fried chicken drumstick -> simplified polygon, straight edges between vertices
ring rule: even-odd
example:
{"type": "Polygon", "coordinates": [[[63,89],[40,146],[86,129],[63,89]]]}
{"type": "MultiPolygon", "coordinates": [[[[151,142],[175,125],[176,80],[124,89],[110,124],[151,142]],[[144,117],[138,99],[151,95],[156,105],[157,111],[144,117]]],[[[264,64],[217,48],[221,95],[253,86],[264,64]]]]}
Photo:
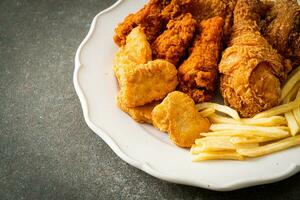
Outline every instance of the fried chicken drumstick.
{"type": "Polygon", "coordinates": [[[238,111],[242,117],[251,117],[259,112],[266,110],[278,104],[281,93],[281,84],[284,80],[286,76],[283,58],[272,47],[260,33],[258,23],[260,19],[260,5],[258,0],[238,0],[234,13],[234,22],[233,31],[230,43],[230,47],[226,49],[223,54],[221,62],[219,66],[219,70],[222,75],[221,78],[221,92],[224,99],[225,103],[238,111]]]}
{"type": "Polygon", "coordinates": [[[263,23],[263,27],[262,30],[263,34],[271,45],[282,55],[286,58],[289,58],[292,62],[294,67],[299,66],[300,64],[300,7],[296,0],[277,0],[272,7],[267,10],[267,16],[263,23]]]}
{"type": "Polygon", "coordinates": [[[191,50],[190,56],[183,63],[179,68],[179,81],[180,79],[179,89],[190,96],[197,103],[203,102],[211,100],[215,91],[216,84],[218,73],[218,63],[222,48],[221,44],[223,31],[224,20],[220,17],[215,17],[207,20],[202,21],[200,28],[200,33],[197,37],[191,50]]]}

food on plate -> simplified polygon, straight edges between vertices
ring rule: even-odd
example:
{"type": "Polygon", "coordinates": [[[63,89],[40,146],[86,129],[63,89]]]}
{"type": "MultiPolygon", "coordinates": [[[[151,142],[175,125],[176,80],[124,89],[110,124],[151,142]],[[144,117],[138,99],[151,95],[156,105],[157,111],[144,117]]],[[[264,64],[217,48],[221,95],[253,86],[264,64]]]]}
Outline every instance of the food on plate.
{"type": "Polygon", "coordinates": [[[149,61],[151,53],[149,46],[142,28],[136,27],[128,36],[126,46],[120,49],[116,56],[114,70],[119,83],[120,89],[118,96],[118,100],[125,106],[131,108],[144,105],[161,99],[174,90],[178,84],[176,67],[170,62],[163,60],[159,60],[149,61]],[[135,40],[131,37],[136,37],[136,40],[135,40]],[[138,46],[140,42],[141,46],[138,46]]]}
{"type": "Polygon", "coordinates": [[[233,119],[240,120],[239,113],[238,115],[237,111],[227,106],[222,105],[215,103],[207,102],[205,103],[197,104],[196,106],[199,111],[204,109],[207,108],[211,108],[216,110],[220,112],[228,115],[232,117],[233,119]]]}
{"type": "Polygon", "coordinates": [[[157,60],[153,61],[149,61],[148,63],[137,66],[135,70],[125,71],[122,80],[120,91],[118,96],[121,102],[128,107],[133,107],[140,106],[162,99],[169,93],[175,90],[178,83],[177,78],[177,71],[175,66],[167,61],[163,60],[157,60]]]}
{"type": "Polygon", "coordinates": [[[115,75],[120,85],[122,82],[121,78],[124,73],[125,69],[132,70],[136,68],[137,64],[145,64],[150,61],[152,60],[152,52],[151,48],[141,27],[135,27],[127,37],[127,41],[126,45],[120,48],[115,57],[114,62],[113,68],[115,75]]]}
{"type": "Polygon", "coordinates": [[[142,9],[135,13],[127,16],[122,23],[121,23],[116,27],[115,32],[114,40],[115,42],[118,46],[122,46],[126,44],[126,38],[128,34],[132,31],[132,29],[138,26],[141,26],[144,30],[146,34],[147,38],[149,42],[154,41],[155,38],[163,31],[164,25],[163,19],[161,13],[163,9],[169,2],[169,0],[150,0],[142,9]]]}
{"type": "Polygon", "coordinates": [[[193,39],[196,30],[197,22],[193,18],[191,14],[187,13],[180,16],[174,19],[169,21],[167,25],[167,29],[155,40],[151,46],[152,48],[154,58],[164,59],[172,63],[177,67],[178,64],[187,53],[187,49],[190,45],[193,39]]]}
{"type": "Polygon", "coordinates": [[[300,105],[300,91],[298,87],[298,91],[297,96],[295,100],[289,103],[283,104],[272,108],[266,111],[259,113],[258,114],[253,117],[255,118],[260,118],[269,117],[277,115],[283,114],[299,107],[300,105]]]}
{"type": "Polygon", "coordinates": [[[210,125],[209,121],[201,116],[197,110],[193,101],[189,96],[181,92],[176,91],[171,93],[164,99],[162,103],[156,106],[152,112],[153,125],[162,131],[167,132],[171,140],[177,145],[181,147],[191,147],[194,143],[195,139],[200,138],[200,133],[208,131],[210,125]]]}
{"type": "MultiPolygon", "coordinates": [[[[199,135],[203,137],[196,140],[190,151],[192,161],[214,160],[221,159],[241,160],[250,157],[257,157],[277,152],[296,146],[300,146],[300,139],[297,135],[299,132],[299,126],[300,122],[292,110],[300,108],[300,104],[295,108],[291,107],[289,101],[284,101],[284,104],[264,112],[257,114],[258,117],[243,119],[234,119],[229,117],[225,117],[215,113],[210,112],[208,116],[209,120],[213,123],[210,127],[210,132],[203,132],[199,135]],[[289,117],[293,117],[292,119],[294,120],[292,125],[289,117]],[[284,117],[279,115],[284,115],[284,117]]],[[[196,105],[201,113],[202,112],[212,108],[212,106],[206,103],[196,105]]],[[[297,102],[300,95],[300,87],[298,84],[297,89],[298,93],[292,96],[296,96],[294,102],[297,102]]],[[[215,103],[213,107],[217,107],[215,103]]],[[[214,112],[218,112],[217,108],[214,112]]]]}
{"type": "Polygon", "coordinates": [[[190,0],[190,2],[184,7],[185,11],[191,13],[196,19],[200,21],[209,19],[210,18],[218,16],[223,18],[224,20],[224,25],[223,30],[226,41],[229,37],[231,33],[233,13],[236,3],[237,0],[190,0]]]}
{"type": "MultiPolygon", "coordinates": [[[[237,153],[233,151],[219,151],[215,152],[208,152],[194,153],[196,154],[191,153],[191,158],[193,162],[197,162],[209,160],[240,160],[240,161],[244,160],[244,157],[238,153],[237,153]]],[[[194,146],[190,149],[192,150],[195,148],[194,146]]]]}
{"type": "Polygon", "coordinates": [[[292,62],[294,67],[300,65],[300,7],[296,0],[276,0],[271,6],[267,7],[266,13],[266,17],[263,21],[263,26],[262,30],[263,34],[271,45],[282,55],[286,58],[290,59],[292,62]]]}
{"type": "Polygon", "coordinates": [[[129,114],[134,120],[140,123],[145,123],[152,124],[152,114],[151,116],[152,111],[156,105],[160,104],[157,102],[150,103],[143,106],[133,107],[135,108],[130,108],[123,104],[122,103],[121,101],[117,100],[117,104],[120,109],[124,112],[129,114]]]}
{"type": "Polygon", "coordinates": [[[224,20],[220,17],[216,17],[206,20],[202,21],[200,27],[200,33],[197,37],[192,48],[189,56],[178,69],[179,81],[179,89],[190,96],[196,103],[210,101],[215,93],[218,74],[218,63],[221,52],[222,46],[222,28],[224,24],[224,20]]]}
{"type": "Polygon", "coordinates": [[[206,109],[202,110],[204,111],[199,112],[202,117],[208,117],[215,113],[216,110],[212,108],[208,108],[206,109]]]}
{"type": "Polygon", "coordinates": [[[266,145],[254,148],[244,149],[238,149],[237,152],[241,155],[249,157],[257,157],[273,153],[279,151],[295,146],[300,145],[300,136],[296,136],[294,137],[290,137],[280,141],[266,145]]]}
{"type": "Polygon", "coordinates": [[[253,0],[150,0],[140,11],[126,17],[124,21],[117,26],[114,40],[120,47],[115,57],[113,69],[120,88],[117,98],[118,107],[138,122],[151,124],[162,131],[168,133],[170,140],[179,147],[190,148],[190,152],[192,161],[216,160],[243,160],[249,158],[262,156],[300,145],[300,76],[300,50],[300,9],[295,0],[278,0],[278,2],[253,0]],[[219,79],[221,93],[224,99],[225,105],[212,102],[214,94],[217,90],[219,79]]]}
{"type": "Polygon", "coordinates": [[[300,66],[298,70],[298,68],[294,71],[293,72],[285,84],[282,89],[280,100],[280,101],[284,101],[285,98],[291,99],[297,92],[297,84],[300,84],[300,66]],[[287,95],[291,94],[290,95],[290,96],[287,95]]]}
{"type": "Polygon", "coordinates": [[[210,115],[208,117],[210,121],[214,123],[233,124],[247,125],[266,126],[275,126],[286,125],[287,123],[285,117],[279,116],[274,116],[267,118],[260,118],[256,119],[250,118],[246,118],[238,120],[222,116],[215,114],[211,114],[210,112],[210,115]]]}
{"type": "Polygon", "coordinates": [[[238,0],[234,13],[234,20],[233,31],[230,43],[230,47],[225,50],[223,54],[222,59],[219,65],[219,70],[221,74],[221,92],[226,104],[238,111],[242,117],[251,117],[260,112],[271,108],[279,104],[279,100],[281,93],[281,85],[286,77],[283,58],[272,47],[260,33],[258,23],[260,16],[257,10],[259,10],[259,5],[258,0],[238,0]]]}

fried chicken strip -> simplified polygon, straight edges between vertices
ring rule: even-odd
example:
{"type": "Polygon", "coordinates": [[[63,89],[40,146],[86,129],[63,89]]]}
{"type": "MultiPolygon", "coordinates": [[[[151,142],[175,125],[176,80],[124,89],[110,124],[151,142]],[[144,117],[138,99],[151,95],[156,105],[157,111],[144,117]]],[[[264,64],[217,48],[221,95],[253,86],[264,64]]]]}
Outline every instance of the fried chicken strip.
{"type": "Polygon", "coordinates": [[[179,68],[179,89],[193,98],[195,102],[199,103],[211,100],[215,91],[216,84],[218,73],[218,61],[219,61],[222,48],[221,42],[222,42],[224,20],[220,17],[215,17],[201,22],[201,31],[194,43],[191,52],[190,56],[183,63],[179,68]]]}
{"type": "Polygon", "coordinates": [[[221,62],[219,66],[219,70],[222,74],[221,79],[221,92],[224,99],[225,103],[238,111],[242,117],[251,117],[259,112],[266,110],[278,104],[281,92],[281,84],[286,78],[284,63],[283,58],[272,47],[260,33],[258,23],[260,19],[260,5],[258,0],[238,0],[234,13],[234,24],[232,37],[230,43],[230,47],[226,49],[223,54],[221,62]]]}
{"type": "Polygon", "coordinates": [[[166,30],[155,40],[151,46],[153,51],[153,57],[155,58],[164,59],[172,63],[176,66],[182,59],[186,55],[186,50],[190,45],[194,36],[195,30],[196,32],[196,27],[197,23],[195,19],[193,19],[192,15],[188,13],[189,14],[184,14],[173,20],[170,20],[167,26],[167,30],[166,30]]]}
{"type": "Polygon", "coordinates": [[[287,58],[291,60],[294,67],[300,66],[300,7],[296,0],[276,0],[273,6],[269,7],[266,13],[267,16],[263,23],[264,23],[262,31],[263,34],[271,45],[282,55],[287,58]]]}
{"type": "Polygon", "coordinates": [[[236,3],[237,0],[191,0],[191,2],[185,6],[185,12],[189,12],[190,13],[199,21],[206,20],[213,17],[218,16],[222,17],[224,20],[224,26],[223,28],[224,36],[227,42],[227,38],[229,39],[231,33],[233,17],[233,11],[235,7],[236,3]]]}
{"type": "Polygon", "coordinates": [[[115,43],[119,46],[121,46],[125,45],[126,41],[126,36],[130,33],[132,29],[138,26],[141,26],[144,30],[146,34],[147,38],[150,43],[155,40],[157,36],[161,33],[164,27],[164,24],[163,19],[161,13],[164,7],[170,3],[170,0],[150,0],[143,8],[136,13],[128,15],[124,20],[124,21],[117,26],[115,30],[115,34],[114,39],[115,43]]]}

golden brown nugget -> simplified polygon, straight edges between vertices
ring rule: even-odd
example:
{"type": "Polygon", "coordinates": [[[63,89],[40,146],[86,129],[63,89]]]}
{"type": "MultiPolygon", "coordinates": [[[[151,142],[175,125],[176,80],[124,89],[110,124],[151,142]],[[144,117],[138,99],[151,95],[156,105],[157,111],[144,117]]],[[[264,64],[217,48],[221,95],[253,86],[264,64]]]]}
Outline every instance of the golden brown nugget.
{"type": "Polygon", "coordinates": [[[127,107],[118,100],[117,99],[117,104],[120,109],[124,112],[125,112],[131,116],[134,120],[140,123],[145,123],[152,124],[152,117],[151,113],[155,106],[159,104],[159,102],[154,102],[146,105],[133,108],[131,108],[127,107]]]}
{"type": "Polygon", "coordinates": [[[162,99],[169,93],[175,90],[178,83],[177,70],[175,66],[171,63],[167,61],[163,60],[157,60],[153,61],[150,61],[146,64],[141,64],[137,66],[132,71],[132,68],[125,68],[121,76],[122,83],[119,94],[120,101],[128,107],[133,107],[140,106],[162,99]]]}
{"type": "Polygon", "coordinates": [[[131,108],[144,105],[164,98],[168,93],[174,91],[178,83],[177,70],[173,64],[164,60],[159,60],[151,61],[152,57],[152,52],[143,29],[139,27],[137,27],[128,35],[126,45],[120,49],[116,56],[114,64],[114,71],[119,83],[120,89],[118,97],[120,102],[126,106],[131,108]]]}
{"type": "Polygon", "coordinates": [[[191,147],[194,143],[197,138],[200,138],[200,133],[208,131],[210,126],[208,119],[202,117],[196,109],[194,101],[187,95],[181,92],[176,91],[171,93],[164,99],[162,103],[156,106],[152,112],[153,125],[162,131],[167,132],[171,140],[177,145],[181,147],[191,147]]]}
{"type": "Polygon", "coordinates": [[[142,28],[138,26],[138,27],[134,28],[127,37],[126,40],[126,45],[120,48],[115,57],[113,69],[116,76],[119,82],[120,85],[122,83],[121,82],[120,78],[122,73],[124,73],[124,68],[129,68],[128,70],[136,68],[137,64],[144,64],[151,60],[152,60],[152,51],[150,45],[147,40],[146,36],[142,28]]]}

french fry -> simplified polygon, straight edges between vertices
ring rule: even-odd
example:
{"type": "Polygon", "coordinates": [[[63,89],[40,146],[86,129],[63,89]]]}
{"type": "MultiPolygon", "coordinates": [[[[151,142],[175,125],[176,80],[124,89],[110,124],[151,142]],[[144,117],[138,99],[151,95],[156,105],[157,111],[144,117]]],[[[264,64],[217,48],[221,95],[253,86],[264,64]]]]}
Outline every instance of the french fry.
{"type": "Polygon", "coordinates": [[[203,117],[207,117],[215,113],[215,109],[211,108],[208,108],[200,112],[200,115],[203,117]]]}
{"type": "Polygon", "coordinates": [[[293,136],[295,137],[290,137],[280,141],[263,146],[257,147],[258,148],[242,149],[238,149],[237,152],[242,155],[244,156],[251,157],[257,157],[270,154],[276,152],[290,148],[296,146],[300,145],[300,136],[293,136]]]}
{"type": "Polygon", "coordinates": [[[295,118],[299,126],[300,126],[300,107],[299,107],[295,109],[294,108],[293,113],[295,118]]]}
{"type": "Polygon", "coordinates": [[[192,155],[192,161],[195,162],[203,161],[208,160],[244,160],[244,157],[238,153],[234,151],[225,151],[223,152],[206,152],[200,153],[196,155],[192,155]]]}
{"type": "Polygon", "coordinates": [[[292,111],[290,111],[284,114],[288,124],[288,126],[292,135],[295,136],[299,131],[299,126],[294,116],[292,111]]]}
{"type": "MultiPolygon", "coordinates": [[[[277,138],[265,137],[261,137],[255,136],[253,137],[248,137],[250,138],[242,137],[233,137],[231,138],[231,142],[234,144],[244,144],[261,143],[268,142],[280,139],[283,139],[281,138],[277,138]]],[[[283,138],[285,138],[284,136],[283,138]]]]}
{"type": "Polygon", "coordinates": [[[265,126],[275,126],[286,125],[287,123],[286,119],[284,117],[280,116],[274,116],[267,118],[261,118],[257,119],[249,118],[239,120],[235,120],[231,118],[221,116],[214,114],[213,114],[209,116],[209,120],[213,123],[217,123],[234,124],[246,125],[265,126]]]}
{"type": "Polygon", "coordinates": [[[254,119],[261,118],[269,117],[282,114],[290,111],[300,106],[300,88],[297,93],[297,96],[295,100],[289,103],[274,107],[269,110],[262,112],[258,114],[253,117],[254,119]]]}
{"type": "Polygon", "coordinates": [[[289,100],[294,100],[300,87],[300,80],[291,90],[282,101],[283,102],[287,103],[291,101],[289,100]]]}
{"type": "Polygon", "coordinates": [[[287,127],[277,126],[271,127],[253,126],[246,125],[228,124],[213,124],[210,126],[210,130],[213,131],[219,131],[228,130],[233,131],[231,130],[247,131],[252,132],[254,131],[259,132],[263,132],[271,135],[268,137],[273,137],[271,136],[272,134],[279,135],[286,135],[287,129],[287,127]]]}
{"type": "Polygon", "coordinates": [[[202,152],[221,151],[235,150],[236,149],[235,145],[231,142],[231,138],[229,137],[208,137],[204,138],[198,139],[195,141],[196,147],[193,149],[199,153],[202,152]]]}
{"type": "Polygon", "coordinates": [[[235,144],[235,148],[238,149],[243,149],[254,148],[259,147],[259,143],[249,143],[245,144],[235,144]]]}
{"type": "Polygon", "coordinates": [[[228,115],[234,119],[238,120],[240,119],[239,115],[236,110],[233,109],[227,106],[222,105],[214,103],[206,102],[208,103],[204,103],[198,104],[196,106],[199,111],[204,109],[211,108],[222,113],[224,113],[228,115]]]}
{"type": "Polygon", "coordinates": [[[263,130],[225,130],[210,132],[206,133],[202,133],[199,135],[208,137],[209,136],[229,136],[248,137],[266,137],[270,138],[270,137],[275,139],[280,138],[278,139],[290,136],[290,134],[288,131],[284,131],[280,129],[278,130],[274,130],[277,132],[272,132],[272,130],[268,132],[266,132],[263,130]]]}
{"type": "Polygon", "coordinates": [[[283,100],[286,96],[292,89],[295,85],[300,79],[300,72],[299,68],[300,68],[299,66],[294,73],[288,80],[285,84],[282,89],[282,93],[281,96],[280,101],[284,101],[283,100]]]}

